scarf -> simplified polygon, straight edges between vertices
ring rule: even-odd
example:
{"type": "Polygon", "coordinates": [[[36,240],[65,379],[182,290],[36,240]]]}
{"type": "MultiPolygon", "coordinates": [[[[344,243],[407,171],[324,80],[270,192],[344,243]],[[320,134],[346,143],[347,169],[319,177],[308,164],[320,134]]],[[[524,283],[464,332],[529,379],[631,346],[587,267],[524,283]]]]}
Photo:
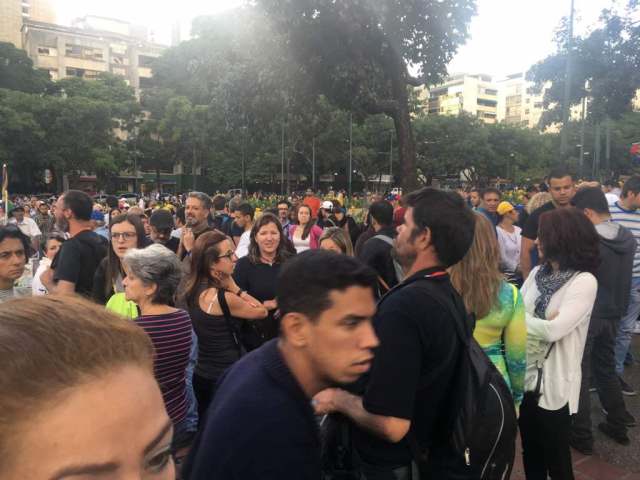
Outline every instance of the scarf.
{"type": "Polygon", "coordinates": [[[540,293],[539,297],[535,300],[535,308],[534,312],[537,318],[546,319],[546,310],[550,301],[552,296],[573,277],[576,271],[570,270],[566,270],[554,271],[549,263],[545,263],[538,271],[535,277],[536,285],[540,293]]]}

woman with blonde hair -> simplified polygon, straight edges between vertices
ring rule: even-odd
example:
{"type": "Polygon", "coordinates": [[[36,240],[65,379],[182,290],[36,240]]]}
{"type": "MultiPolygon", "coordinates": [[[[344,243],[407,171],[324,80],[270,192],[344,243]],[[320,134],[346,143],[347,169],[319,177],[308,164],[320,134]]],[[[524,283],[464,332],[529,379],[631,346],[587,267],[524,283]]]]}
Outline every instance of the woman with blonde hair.
{"type": "Polygon", "coordinates": [[[344,229],[340,227],[331,227],[324,230],[318,241],[320,249],[330,250],[350,256],[354,256],[353,246],[350,237],[344,229]]]}
{"type": "Polygon", "coordinates": [[[477,319],[473,335],[487,355],[502,374],[512,393],[516,409],[518,409],[523,397],[526,362],[526,346],[527,336],[524,307],[522,297],[516,287],[508,283],[499,269],[500,254],[494,227],[484,215],[476,214],[476,223],[473,243],[465,256],[461,261],[450,268],[450,275],[452,284],[462,297],[468,312],[474,314],[477,319]]]}

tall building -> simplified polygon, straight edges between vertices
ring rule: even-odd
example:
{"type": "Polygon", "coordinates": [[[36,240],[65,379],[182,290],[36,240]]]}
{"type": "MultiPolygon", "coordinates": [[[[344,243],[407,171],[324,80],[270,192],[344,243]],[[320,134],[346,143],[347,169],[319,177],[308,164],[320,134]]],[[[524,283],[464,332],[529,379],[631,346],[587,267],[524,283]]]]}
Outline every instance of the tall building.
{"type": "Polygon", "coordinates": [[[24,21],[31,20],[53,23],[56,21],[55,10],[51,0],[0,0],[0,42],[8,42],[13,44],[18,48],[22,48],[22,38],[21,31],[24,21]]]}
{"type": "Polygon", "coordinates": [[[455,115],[465,112],[477,117],[487,124],[495,124],[498,116],[498,91],[491,76],[483,74],[458,74],[450,77],[443,83],[430,88],[428,92],[428,114],[455,115]]]}
{"type": "Polygon", "coordinates": [[[524,73],[517,73],[508,76],[504,79],[497,82],[499,92],[498,111],[498,120],[503,121],[509,125],[515,125],[530,128],[537,128],[541,117],[544,111],[543,100],[543,92],[536,94],[532,89],[533,84],[525,79],[524,73]]]}
{"type": "Polygon", "coordinates": [[[137,95],[141,89],[151,85],[152,73],[151,67],[154,59],[160,56],[165,47],[146,40],[146,29],[119,20],[88,16],[74,22],[74,26],[68,27],[40,21],[25,20],[23,28],[23,45],[29,56],[34,62],[35,67],[48,72],[53,80],[73,76],[89,79],[96,78],[101,72],[109,72],[124,77],[128,84],[135,88],[137,95]]]}

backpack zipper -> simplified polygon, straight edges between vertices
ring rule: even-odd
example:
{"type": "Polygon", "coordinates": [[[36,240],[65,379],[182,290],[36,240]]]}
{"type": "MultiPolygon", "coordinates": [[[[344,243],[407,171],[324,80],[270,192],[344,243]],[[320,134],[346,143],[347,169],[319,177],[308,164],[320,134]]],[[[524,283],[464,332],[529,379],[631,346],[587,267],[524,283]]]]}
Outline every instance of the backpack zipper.
{"type": "Polygon", "coordinates": [[[485,473],[486,469],[494,454],[503,431],[505,419],[504,406],[501,398],[499,394],[493,384],[489,383],[489,385],[494,391],[499,402],[501,414],[501,422],[499,431],[494,444],[481,473],[481,477],[483,477],[485,473]]]}

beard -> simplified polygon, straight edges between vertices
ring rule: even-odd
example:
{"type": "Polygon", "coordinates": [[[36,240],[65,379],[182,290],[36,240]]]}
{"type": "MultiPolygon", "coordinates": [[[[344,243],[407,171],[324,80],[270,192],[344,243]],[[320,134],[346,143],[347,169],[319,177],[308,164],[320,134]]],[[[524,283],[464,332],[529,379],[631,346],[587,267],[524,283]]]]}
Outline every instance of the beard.
{"type": "Polygon", "coordinates": [[[391,255],[394,260],[399,263],[405,273],[408,272],[415,262],[417,257],[417,252],[414,250],[400,253],[395,245],[391,250],[391,255]]]}
{"type": "Polygon", "coordinates": [[[67,219],[63,216],[62,217],[56,218],[56,225],[61,232],[68,233],[69,231],[69,223],[67,219]]]}

